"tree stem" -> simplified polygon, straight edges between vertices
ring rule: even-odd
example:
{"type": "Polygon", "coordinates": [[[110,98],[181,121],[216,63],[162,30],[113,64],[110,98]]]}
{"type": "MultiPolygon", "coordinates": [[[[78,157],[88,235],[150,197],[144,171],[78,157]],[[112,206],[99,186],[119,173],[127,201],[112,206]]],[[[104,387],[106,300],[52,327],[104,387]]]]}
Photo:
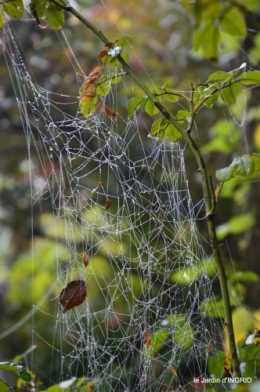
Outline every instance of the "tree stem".
{"type": "MultiPolygon", "coordinates": [[[[228,340],[232,361],[233,371],[237,377],[241,377],[238,355],[234,337],[234,333],[231,308],[226,277],[225,270],[219,249],[214,221],[215,209],[215,202],[214,191],[211,187],[211,180],[207,172],[205,162],[196,144],[190,134],[190,130],[186,131],[176,122],[171,114],[167,111],[146,86],[133,71],[129,66],[119,54],[118,58],[125,72],[129,74],[136,82],[144,92],[152,101],[160,111],[165,118],[175,126],[179,131],[188,144],[197,162],[202,178],[202,182],[203,194],[205,202],[205,206],[207,222],[207,226],[209,234],[213,255],[216,262],[224,305],[225,319],[225,323],[228,335],[228,340]]],[[[67,5],[61,0],[62,4],[55,0],[50,0],[50,2],[73,15],[87,27],[105,43],[110,42],[101,31],[100,31],[72,7],[67,5]]]]}

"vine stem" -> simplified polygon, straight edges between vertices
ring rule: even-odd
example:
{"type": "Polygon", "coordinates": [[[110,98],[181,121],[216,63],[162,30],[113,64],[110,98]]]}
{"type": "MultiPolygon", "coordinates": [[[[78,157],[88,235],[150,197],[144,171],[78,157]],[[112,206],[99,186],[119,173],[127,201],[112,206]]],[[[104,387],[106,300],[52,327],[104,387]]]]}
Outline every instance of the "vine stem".
{"type": "MultiPolygon", "coordinates": [[[[182,128],[175,120],[172,115],[168,112],[147,87],[133,71],[120,55],[118,55],[118,59],[122,66],[124,71],[130,75],[144,92],[152,101],[162,114],[181,134],[188,144],[197,162],[202,178],[203,197],[204,196],[208,231],[214,259],[216,262],[218,274],[224,306],[225,320],[225,326],[227,331],[229,347],[231,355],[232,366],[236,377],[241,377],[241,373],[239,365],[239,360],[234,335],[234,331],[232,318],[232,314],[224,265],[220,253],[216,234],[216,230],[214,220],[216,203],[216,199],[214,194],[214,190],[211,184],[211,179],[208,174],[205,162],[196,144],[191,135],[190,129],[187,131],[182,128]]],[[[48,0],[52,3],[76,17],[80,21],[105,43],[108,43],[109,41],[100,30],[96,29],[96,27],[80,14],[77,10],[72,7],[67,5],[63,0],[48,0]]]]}

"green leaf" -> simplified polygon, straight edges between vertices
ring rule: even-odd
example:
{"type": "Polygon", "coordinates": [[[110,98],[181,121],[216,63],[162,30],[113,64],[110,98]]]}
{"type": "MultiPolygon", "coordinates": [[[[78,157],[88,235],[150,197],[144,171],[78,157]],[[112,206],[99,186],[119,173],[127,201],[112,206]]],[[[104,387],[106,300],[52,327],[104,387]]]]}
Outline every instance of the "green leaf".
{"type": "Polygon", "coordinates": [[[218,82],[226,82],[228,79],[228,73],[224,71],[217,71],[210,75],[207,80],[207,83],[218,82]]]}
{"type": "Polygon", "coordinates": [[[122,48],[127,45],[131,45],[132,43],[132,39],[130,37],[123,35],[124,36],[120,36],[118,40],[116,42],[114,46],[121,46],[122,48]]]}
{"type": "Polygon", "coordinates": [[[52,4],[48,2],[48,6],[46,10],[46,22],[48,25],[50,27],[56,30],[60,29],[64,24],[64,11],[56,5],[52,4]]]}
{"type": "Polygon", "coordinates": [[[219,120],[213,127],[210,131],[211,136],[211,140],[201,148],[202,153],[208,153],[214,151],[218,151],[224,154],[227,154],[233,151],[236,144],[241,137],[241,130],[237,129],[233,121],[225,120],[219,120]]]}
{"type": "Polygon", "coordinates": [[[179,98],[177,94],[176,96],[176,91],[170,88],[166,87],[162,87],[162,91],[166,93],[163,96],[167,101],[172,102],[178,102],[179,100],[179,98]]]}
{"type": "Polygon", "coordinates": [[[178,129],[174,127],[174,125],[170,123],[167,119],[163,118],[160,118],[155,120],[152,126],[150,133],[151,136],[155,136],[159,137],[160,142],[165,137],[169,139],[170,141],[175,142],[180,139],[181,135],[181,134],[178,129]]]}
{"type": "Polygon", "coordinates": [[[208,58],[213,59],[217,59],[218,47],[220,40],[220,35],[218,26],[210,21],[194,34],[193,46],[195,51],[196,51],[201,47],[205,56],[208,58]]]}
{"type": "MultiPolygon", "coordinates": [[[[159,109],[158,108],[150,98],[148,98],[145,104],[144,108],[147,113],[151,116],[153,116],[159,112],[159,109]]],[[[158,97],[157,96],[158,102],[160,97],[158,97]]]]}
{"type": "MultiPolygon", "coordinates": [[[[121,57],[126,63],[129,59],[129,55],[126,53],[122,53],[124,54],[120,54],[121,57]]],[[[112,65],[112,60],[111,63],[112,65]]]]}
{"type": "Polygon", "coordinates": [[[230,35],[240,37],[245,37],[247,32],[247,30],[245,20],[243,14],[235,7],[233,7],[228,10],[224,15],[224,16],[220,18],[220,24],[224,31],[230,35]]]}
{"type": "Polygon", "coordinates": [[[10,362],[0,362],[0,369],[3,370],[10,371],[14,373],[18,376],[25,381],[31,381],[32,377],[31,376],[26,370],[23,366],[10,362]]]}
{"type": "Polygon", "coordinates": [[[128,113],[130,118],[133,119],[135,111],[137,110],[140,105],[144,102],[145,98],[143,97],[134,97],[130,99],[128,103],[128,113]]]}
{"type": "MultiPolygon", "coordinates": [[[[110,83],[113,84],[119,83],[122,79],[121,75],[120,75],[117,73],[108,73],[110,74],[106,76],[105,74],[104,77],[105,75],[108,80],[109,78],[110,83]]],[[[102,81],[102,78],[101,79],[102,81]]]]}
{"type": "Polygon", "coordinates": [[[96,106],[98,99],[98,97],[96,96],[94,97],[84,104],[80,103],[79,107],[82,114],[86,117],[87,117],[91,114],[95,112],[96,106]]]}
{"type": "MultiPolygon", "coordinates": [[[[160,131],[160,127],[162,120],[162,118],[158,118],[160,119],[157,119],[153,122],[152,127],[150,133],[151,136],[159,136],[160,139],[159,133],[160,131]]],[[[164,137],[162,136],[160,140],[164,137]]]]}
{"type": "Polygon", "coordinates": [[[190,116],[190,112],[183,110],[179,110],[177,113],[177,114],[175,118],[176,121],[181,124],[185,122],[185,121],[189,121],[190,116]]]}
{"type": "Polygon", "coordinates": [[[0,380],[0,392],[8,392],[8,389],[9,387],[7,383],[1,379],[0,380]]]}
{"type": "Polygon", "coordinates": [[[241,83],[247,85],[253,84],[254,85],[260,85],[260,72],[258,71],[247,71],[249,72],[245,72],[240,75],[239,78],[238,78],[241,83]]]}
{"type": "Polygon", "coordinates": [[[151,341],[150,352],[150,356],[153,357],[160,351],[162,347],[168,339],[170,335],[170,333],[168,329],[158,329],[153,335],[152,333],[151,341]]]}
{"type": "Polygon", "coordinates": [[[180,326],[181,325],[176,326],[174,334],[174,338],[176,343],[180,346],[186,349],[189,349],[191,346],[194,340],[194,330],[187,321],[184,325],[180,326]]]}
{"type": "Polygon", "coordinates": [[[246,344],[242,346],[239,351],[240,355],[241,361],[246,361],[244,362],[251,361],[249,362],[257,360],[259,361],[260,355],[260,345],[255,346],[257,345],[252,344],[246,345],[246,344]]]}
{"type": "Polygon", "coordinates": [[[207,260],[202,260],[200,263],[195,265],[191,267],[182,268],[178,270],[173,272],[170,277],[170,281],[174,283],[176,283],[184,285],[189,285],[193,283],[197,280],[203,275],[212,276],[214,276],[216,272],[216,266],[215,261],[210,259],[205,259],[207,260]]]}
{"type": "Polygon", "coordinates": [[[214,356],[210,355],[210,356],[208,359],[208,369],[210,374],[214,374],[214,376],[216,379],[220,379],[223,377],[224,369],[225,353],[221,351],[219,351],[216,356],[214,356]]]}
{"type": "Polygon", "coordinates": [[[211,88],[212,89],[208,90],[208,94],[210,94],[209,98],[208,98],[204,101],[204,105],[210,109],[212,108],[214,104],[217,100],[219,96],[219,91],[215,91],[216,89],[215,87],[211,87],[211,88]]]}
{"type": "Polygon", "coordinates": [[[238,272],[234,273],[230,278],[229,276],[228,283],[230,285],[234,283],[232,282],[242,281],[253,282],[257,282],[259,281],[259,277],[255,272],[251,272],[252,271],[248,272],[238,272]]]}
{"type": "Polygon", "coordinates": [[[177,128],[174,125],[167,121],[167,123],[164,129],[164,136],[172,142],[176,142],[177,141],[181,138],[181,134],[177,128]]]}
{"type": "Polygon", "coordinates": [[[35,17],[35,13],[36,13],[38,18],[39,18],[43,17],[46,13],[46,1],[40,0],[31,0],[30,5],[29,3],[30,11],[33,17],[35,17]]]}
{"type": "Polygon", "coordinates": [[[218,301],[214,296],[210,298],[203,301],[200,306],[201,311],[205,314],[206,317],[223,318],[225,317],[224,306],[223,302],[222,300],[218,301]]]}
{"type": "Polygon", "coordinates": [[[111,83],[109,79],[108,81],[107,75],[103,75],[99,80],[95,90],[96,94],[100,96],[104,96],[108,95],[111,90],[111,83]]]}
{"type": "Polygon", "coordinates": [[[236,102],[236,99],[241,92],[242,91],[242,87],[241,86],[237,81],[229,86],[225,87],[220,91],[220,95],[223,101],[226,103],[232,104],[236,102]]]}
{"type": "Polygon", "coordinates": [[[242,233],[251,228],[255,225],[256,221],[255,217],[251,214],[250,213],[246,214],[242,214],[234,217],[224,224],[218,226],[216,229],[217,236],[218,240],[223,240],[227,235],[232,234],[238,234],[242,233]]]}
{"type": "Polygon", "coordinates": [[[216,171],[216,177],[219,181],[224,182],[229,180],[234,177],[239,176],[248,177],[255,173],[255,171],[259,171],[260,169],[260,154],[256,153],[252,153],[254,154],[246,154],[240,157],[235,158],[229,167],[224,168],[216,171]]]}
{"type": "Polygon", "coordinates": [[[24,8],[23,1],[21,0],[4,0],[3,8],[6,13],[13,18],[20,18],[24,13],[24,8]]]}

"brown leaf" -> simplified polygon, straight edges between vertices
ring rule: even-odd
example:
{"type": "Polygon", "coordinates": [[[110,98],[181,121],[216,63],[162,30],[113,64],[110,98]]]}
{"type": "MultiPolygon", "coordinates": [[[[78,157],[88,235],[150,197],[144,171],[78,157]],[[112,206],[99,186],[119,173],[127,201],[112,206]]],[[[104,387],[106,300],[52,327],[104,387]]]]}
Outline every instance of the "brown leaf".
{"type": "Polygon", "coordinates": [[[151,335],[150,331],[145,331],[145,336],[146,346],[148,349],[151,345],[151,335]]]}
{"type": "Polygon", "coordinates": [[[69,310],[83,303],[86,297],[87,293],[85,284],[83,280],[77,280],[70,282],[61,292],[59,298],[59,306],[60,310],[64,313],[68,310],[69,310]]]}
{"type": "Polygon", "coordinates": [[[109,199],[107,199],[106,202],[106,211],[109,207],[110,208],[112,201],[109,199]]]}
{"type": "Polygon", "coordinates": [[[111,111],[105,107],[105,112],[109,117],[116,118],[117,114],[111,111]]]}
{"type": "Polygon", "coordinates": [[[85,250],[82,255],[82,258],[84,266],[87,267],[89,263],[89,257],[87,252],[85,250]]]}
{"type": "Polygon", "coordinates": [[[172,374],[176,377],[177,377],[177,373],[174,367],[173,367],[170,363],[169,368],[172,374]]]}
{"type": "Polygon", "coordinates": [[[102,72],[102,68],[101,66],[97,66],[95,67],[94,67],[92,71],[89,73],[88,77],[94,79],[92,78],[97,79],[100,77],[100,76],[102,72]]]}
{"type": "Polygon", "coordinates": [[[102,50],[104,51],[100,52],[97,58],[98,61],[102,59],[103,57],[107,56],[108,53],[107,50],[102,50]]]}

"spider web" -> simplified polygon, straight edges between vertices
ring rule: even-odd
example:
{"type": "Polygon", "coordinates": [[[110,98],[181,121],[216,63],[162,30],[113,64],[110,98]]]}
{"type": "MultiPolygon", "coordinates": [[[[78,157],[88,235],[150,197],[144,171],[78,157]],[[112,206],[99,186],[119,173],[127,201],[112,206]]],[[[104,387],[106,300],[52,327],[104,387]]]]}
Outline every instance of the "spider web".
{"type": "MultiPolygon", "coordinates": [[[[124,107],[130,98],[129,86],[123,76],[125,97],[121,99],[115,85],[110,95],[101,101],[96,113],[86,118],[78,111],[78,98],[48,91],[34,82],[29,70],[22,58],[8,24],[4,29],[6,62],[9,66],[29,153],[30,165],[32,209],[41,208],[41,225],[46,237],[57,250],[52,284],[47,297],[48,309],[35,302],[35,317],[42,316],[53,329],[53,341],[48,341],[33,328],[32,343],[47,345],[52,353],[50,375],[57,366],[60,371],[60,382],[76,376],[85,376],[94,391],[160,391],[185,390],[194,383],[194,377],[206,377],[209,348],[214,354],[222,345],[222,323],[201,311],[201,304],[212,296],[213,282],[217,279],[214,263],[204,252],[205,241],[199,234],[196,223],[198,211],[204,211],[203,201],[194,206],[190,196],[184,158],[185,145],[149,137],[149,128],[144,114],[135,116],[133,120],[119,114],[116,119],[108,117],[104,112],[105,105],[120,113],[120,105],[124,107]],[[78,279],[86,281],[87,299],[83,304],[62,314],[58,306],[58,294],[70,282],[78,279]],[[85,266],[82,259],[82,252],[87,252],[89,263],[85,266]],[[60,247],[67,251],[60,257],[60,247]],[[71,115],[71,107],[76,111],[71,115]]],[[[80,85],[85,75],[77,75],[80,85]]],[[[34,239],[34,253],[38,240],[34,239]]],[[[35,270],[37,261],[33,255],[35,270]]]]}

